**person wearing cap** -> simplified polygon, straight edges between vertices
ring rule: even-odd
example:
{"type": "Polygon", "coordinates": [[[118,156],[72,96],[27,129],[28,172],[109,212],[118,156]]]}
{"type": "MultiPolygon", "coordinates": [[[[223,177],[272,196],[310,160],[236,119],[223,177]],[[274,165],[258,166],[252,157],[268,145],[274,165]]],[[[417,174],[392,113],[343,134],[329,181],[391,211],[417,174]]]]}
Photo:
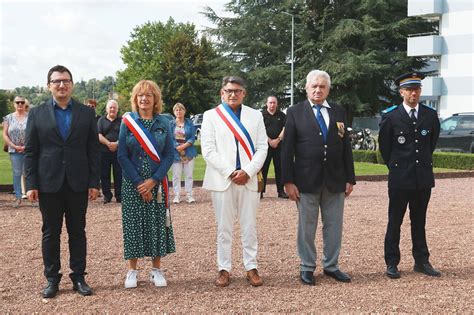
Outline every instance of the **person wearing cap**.
{"type": "Polygon", "coordinates": [[[436,110],[419,103],[421,91],[421,80],[425,77],[423,73],[417,72],[410,72],[396,78],[395,82],[403,99],[403,104],[393,106],[383,111],[379,134],[379,143],[380,151],[389,170],[388,187],[389,202],[387,227],[384,246],[384,256],[387,267],[386,275],[391,278],[400,278],[400,272],[397,267],[400,260],[400,228],[408,205],[410,212],[412,244],[412,252],[415,262],[413,271],[423,273],[429,276],[441,276],[440,272],[433,268],[429,261],[429,252],[426,240],[425,229],[427,207],[430,199],[431,189],[434,185],[433,165],[432,154],[435,148],[440,132],[440,124],[436,110]]]}

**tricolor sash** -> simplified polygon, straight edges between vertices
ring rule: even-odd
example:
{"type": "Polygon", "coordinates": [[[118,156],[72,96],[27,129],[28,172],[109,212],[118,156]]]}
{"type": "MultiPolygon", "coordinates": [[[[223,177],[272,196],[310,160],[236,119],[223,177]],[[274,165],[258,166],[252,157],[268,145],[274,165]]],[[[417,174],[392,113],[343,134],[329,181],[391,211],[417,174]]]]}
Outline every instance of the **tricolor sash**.
{"type": "Polygon", "coordinates": [[[249,133],[245,127],[237,117],[227,103],[223,103],[218,106],[215,109],[217,113],[233,134],[237,140],[243,148],[249,159],[252,160],[252,158],[255,153],[255,148],[252,140],[249,133]]]}
{"type": "MultiPolygon", "coordinates": [[[[125,113],[122,118],[122,120],[135,137],[139,143],[142,148],[152,160],[159,164],[161,160],[157,150],[158,146],[156,140],[147,128],[136,118],[130,113],[125,113]]],[[[167,175],[165,175],[161,182],[164,192],[164,197],[161,201],[165,203],[166,211],[166,226],[170,227],[170,214],[169,187],[167,175]]],[[[160,187],[158,187],[158,196],[162,195],[161,194],[160,187]]]]}

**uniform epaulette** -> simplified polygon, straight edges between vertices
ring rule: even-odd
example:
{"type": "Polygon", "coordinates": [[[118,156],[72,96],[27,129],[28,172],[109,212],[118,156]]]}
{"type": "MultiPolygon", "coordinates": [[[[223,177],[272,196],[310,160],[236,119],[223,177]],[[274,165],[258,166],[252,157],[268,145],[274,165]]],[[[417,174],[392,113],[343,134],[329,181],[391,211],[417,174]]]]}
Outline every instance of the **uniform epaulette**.
{"type": "Polygon", "coordinates": [[[427,105],[423,104],[420,104],[426,108],[436,111],[436,109],[427,105]]]}
{"type": "Polygon", "coordinates": [[[392,111],[398,107],[398,105],[394,105],[382,111],[382,114],[384,114],[388,113],[392,111]]]}

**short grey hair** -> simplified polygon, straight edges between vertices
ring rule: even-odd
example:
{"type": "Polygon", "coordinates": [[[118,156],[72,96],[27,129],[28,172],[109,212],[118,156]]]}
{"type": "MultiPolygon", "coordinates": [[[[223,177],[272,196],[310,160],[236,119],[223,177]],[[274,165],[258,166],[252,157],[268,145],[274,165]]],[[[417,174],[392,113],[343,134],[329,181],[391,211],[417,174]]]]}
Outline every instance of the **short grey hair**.
{"type": "Polygon", "coordinates": [[[113,99],[112,99],[108,100],[108,101],[106,105],[106,107],[111,103],[113,103],[117,105],[118,108],[119,106],[119,105],[117,101],[113,99]]]}
{"type": "Polygon", "coordinates": [[[313,78],[317,77],[321,77],[324,78],[327,82],[329,87],[331,87],[331,80],[330,76],[326,71],[320,70],[313,70],[309,72],[306,78],[306,87],[313,78]]]}

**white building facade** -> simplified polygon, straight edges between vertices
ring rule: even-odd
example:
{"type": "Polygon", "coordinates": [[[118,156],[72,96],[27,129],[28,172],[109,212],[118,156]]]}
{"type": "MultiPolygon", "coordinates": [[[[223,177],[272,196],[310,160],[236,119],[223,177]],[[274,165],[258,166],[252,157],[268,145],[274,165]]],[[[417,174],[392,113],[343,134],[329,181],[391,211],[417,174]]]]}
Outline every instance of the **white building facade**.
{"type": "Polygon", "coordinates": [[[408,0],[408,16],[418,16],[439,21],[439,34],[424,35],[408,37],[407,56],[430,56],[439,58],[438,69],[438,77],[428,77],[423,80],[422,98],[427,104],[435,107],[442,118],[446,118],[454,113],[465,112],[474,112],[474,0],[408,0]]]}

